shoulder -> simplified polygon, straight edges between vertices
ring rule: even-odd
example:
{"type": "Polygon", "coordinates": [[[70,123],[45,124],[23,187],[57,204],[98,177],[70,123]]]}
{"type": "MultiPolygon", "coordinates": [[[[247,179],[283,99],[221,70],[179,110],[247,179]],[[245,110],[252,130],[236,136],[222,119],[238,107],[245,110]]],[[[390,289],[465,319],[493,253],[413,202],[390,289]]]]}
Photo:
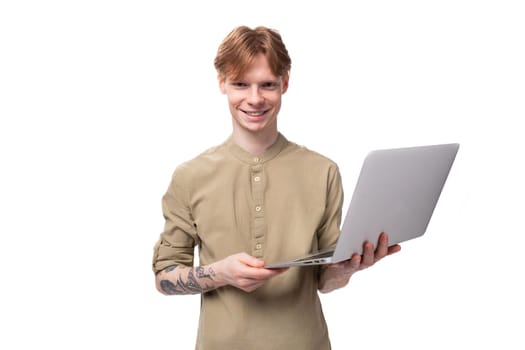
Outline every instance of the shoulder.
{"type": "Polygon", "coordinates": [[[186,182],[191,181],[197,177],[214,171],[218,164],[224,161],[227,156],[224,150],[224,144],[211,147],[194,157],[178,165],[173,172],[173,180],[177,182],[186,182]]]}
{"type": "Polygon", "coordinates": [[[316,151],[312,150],[305,146],[289,141],[284,153],[284,157],[287,157],[291,160],[299,162],[309,166],[313,166],[317,168],[328,168],[338,172],[338,166],[336,162],[330,158],[316,151]]]}

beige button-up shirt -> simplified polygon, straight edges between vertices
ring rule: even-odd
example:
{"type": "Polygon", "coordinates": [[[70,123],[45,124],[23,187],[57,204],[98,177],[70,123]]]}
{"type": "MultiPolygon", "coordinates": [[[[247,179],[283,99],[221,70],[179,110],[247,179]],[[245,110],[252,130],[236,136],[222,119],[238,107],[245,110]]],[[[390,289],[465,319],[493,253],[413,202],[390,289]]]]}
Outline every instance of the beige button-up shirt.
{"type": "MultiPolygon", "coordinates": [[[[206,265],[236,253],[245,252],[268,263],[299,256],[315,250],[334,246],[340,233],[343,193],[340,175],[337,165],[326,157],[288,141],[280,133],[277,141],[262,155],[254,157],[235,144],[231,138],[222,144],[177,167],[167,191],[162,200],[165,227],[154,249],[153,270],[157,272],[175,264],[193,265],[194,247],[198,245],[200,265],[206,265]]],[[[330,349],[328,333],[318,294],[319,267],[294,267],[273,279],[252,293],[247,293],[229,285],[203,294],[196,349],[215,350],[233,350],[282,349],[319,350],[330,349]]],[[[174,310],[173,317],[185,317],[174,310]]]]}

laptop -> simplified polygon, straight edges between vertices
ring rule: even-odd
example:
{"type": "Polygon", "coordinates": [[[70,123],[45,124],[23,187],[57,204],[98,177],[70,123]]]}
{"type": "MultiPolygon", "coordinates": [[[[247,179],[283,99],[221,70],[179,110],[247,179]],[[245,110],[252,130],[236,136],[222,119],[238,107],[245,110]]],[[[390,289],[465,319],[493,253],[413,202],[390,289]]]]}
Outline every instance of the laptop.
{"type": "Polygon", "coordinates": [[[276,268],[337,263],[351,258],[355,253],[362,254],[364,242],[372,242],[377,246],[379,236],[383,231],[389,235],[389,244],[393,245],[422,236],[426,230],[454,161],[459,148],[459,143],[444,144],[377,150],[372,151],[366,156],[349,205],[336,246],[331,249],[320,251],[290,260],[272,263],[265,266],[267,268],[276,268]]]}

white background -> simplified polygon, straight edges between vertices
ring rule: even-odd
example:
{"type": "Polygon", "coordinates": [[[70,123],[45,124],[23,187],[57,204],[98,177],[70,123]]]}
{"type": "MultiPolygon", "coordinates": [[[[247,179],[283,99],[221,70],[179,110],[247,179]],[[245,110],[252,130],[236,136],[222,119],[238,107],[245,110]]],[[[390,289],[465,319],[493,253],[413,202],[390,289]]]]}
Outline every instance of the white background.
{"type": "Polygon", "coordinates": [[[151,267],[152,248],[163,226],[160,201],[176,165],[227,138],[231,126],[225,98],[218,91],[213,61],[219,41],[236,25],[265,25],[280,30],[293,60],[291,82],[280,116],[280,130],[290,139],[328,156],[340,164],[348,201],[363,157],[369,149],[446,142],[461,142],[461,149],[425,237],[403,244],[403,252],[355,276],[348,287],[322,297],[334,348],[401,349],[479,348],[523,349],[524,300],[523,273],[524,196],[523,129],[519,122],[525,115],[525,14],[520,1],[355,1],[351,2],[223,1],[2,1],[0,7],[0,277],[1,349],[155,349],[193,349],[200,297],[164,297],[156,292],[151,267]]]}

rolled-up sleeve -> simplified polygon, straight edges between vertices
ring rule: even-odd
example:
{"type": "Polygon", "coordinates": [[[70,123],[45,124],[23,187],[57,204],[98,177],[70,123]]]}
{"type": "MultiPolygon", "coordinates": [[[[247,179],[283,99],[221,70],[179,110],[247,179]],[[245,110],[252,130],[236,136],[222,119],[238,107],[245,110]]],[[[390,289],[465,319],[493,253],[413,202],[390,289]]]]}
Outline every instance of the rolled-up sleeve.
{"type": "Polygon", "coordinates": [[[162,199],[162,209],[165,222],[164,229],[154,247],[152,267],[155,273],[175,264],[182,264],[188,266],[193,266],[194,254],[194,248],[197,243],[197,235],[191,212],[190,203],[189,187],[180,173],[180,171],[176,170],[168,189],[162,199]]]}

